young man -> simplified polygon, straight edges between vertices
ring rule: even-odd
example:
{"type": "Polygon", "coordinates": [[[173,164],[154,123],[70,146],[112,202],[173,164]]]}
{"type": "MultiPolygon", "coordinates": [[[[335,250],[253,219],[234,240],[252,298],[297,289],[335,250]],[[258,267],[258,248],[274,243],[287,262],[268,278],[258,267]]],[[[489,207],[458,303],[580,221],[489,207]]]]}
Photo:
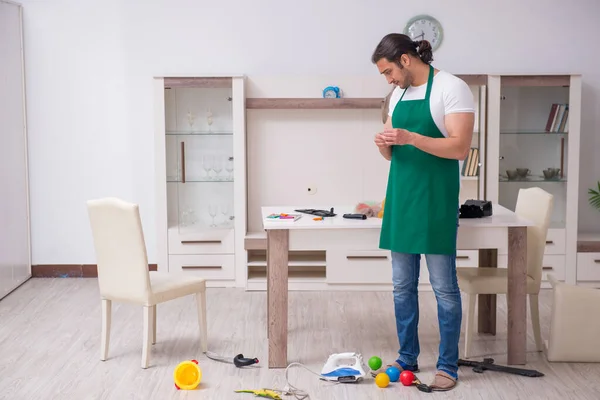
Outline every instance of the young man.
{"type": "Polygon", "coordinates": [[[388,116],[383,132],[376,135],[375,143],[383,157],[391,161],[380,240],[380,248],[391,250],[392,260],[394,305],[398,338],[400,346],[399,358],[392,364],[402,369],[418,370],[417,360],[420,350],[418,336],[418,283],[421,254],[425,255],[431,284],[436,296],[440,335],[439,355],[436,374],[431,386],[435,390],[448,390],[454,387],[458,378],[458,347],[462,316],[461,299],[456,276],[456,240],[458,221],[460,181],[459,160],[464,160],[469,152],[474,125],[474,100],[469,87],[465,82],[449,73],[435,69],[430,64],[433,58],[430,42],[424,41],[412,41],[407,35],[389,34],[383,38],[374,51],[372,61],[389,83],[396,86],[390,98],[388,116]]]}

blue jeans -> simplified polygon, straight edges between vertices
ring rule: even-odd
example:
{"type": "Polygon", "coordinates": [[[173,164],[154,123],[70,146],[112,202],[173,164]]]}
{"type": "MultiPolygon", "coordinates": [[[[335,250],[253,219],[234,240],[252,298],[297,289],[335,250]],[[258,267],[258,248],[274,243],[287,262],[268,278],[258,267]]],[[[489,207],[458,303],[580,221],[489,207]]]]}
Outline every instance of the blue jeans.
{"type": "MultiPolygon", "coordinates": [[[[440,335],[439,356],[436,369],[445,371],[457,380],[459,351],[458,346],[462,316],[462,309],[461,298],[456,275],[456,255],[449,255],[425,254],[431,284],[436,297],[440,335]]],[[[397,331],[400,348],[398,362],[403,368],[415,371],[418,367],[417,360],[420,350],[418,335],[419,308],[418,303],[418,284],[420,269],[420,254],[409,254],[392,252],[392,274],[394,303],[397,331]]]]}

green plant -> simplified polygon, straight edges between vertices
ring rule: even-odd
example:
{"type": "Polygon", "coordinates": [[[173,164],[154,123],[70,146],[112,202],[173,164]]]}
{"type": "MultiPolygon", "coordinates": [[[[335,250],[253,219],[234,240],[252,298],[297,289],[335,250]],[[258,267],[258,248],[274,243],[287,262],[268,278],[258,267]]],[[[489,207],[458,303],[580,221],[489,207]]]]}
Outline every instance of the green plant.
{"type": "Polygon", "coordinates": [[[600,180],[598,183],[597,190],[592,188],[588,189],[589,198],[589,202],[592,207],[598,210],[600,210],[600,180]]]}

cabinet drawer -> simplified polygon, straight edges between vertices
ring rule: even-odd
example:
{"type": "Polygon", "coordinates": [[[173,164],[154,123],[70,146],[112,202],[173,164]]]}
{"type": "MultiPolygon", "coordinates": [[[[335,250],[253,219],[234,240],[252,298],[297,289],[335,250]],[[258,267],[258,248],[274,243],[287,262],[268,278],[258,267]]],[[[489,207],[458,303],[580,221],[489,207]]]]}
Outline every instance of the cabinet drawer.
{"type": "Polygon", "coordinates": [[[206,232],[188,233],[180,233],[177,228],[170,228],[168,233],[169,247],[169,254],[191,255],[196,254],[234,254],[234,229],[223,229],[207,230],[206,232]]]}
{"type": "Polygon", "coordinates": [[[169,273],[182,273],[196,275],[208,279],[235,279],[235,268],[234,255],[208,254],[202,255],[169,255],[169,273]]]}
{"type": "Polygon", "coordinates": [[[389,251],[381,250],[350,250],[346,248],[338,248],[336,249],[328,249],[326,257],[326,282],[332,284],[390,284],[392,281],[392,275],[391,256],[389,251]]]}
{"type": "Polygon", "coordinates": [[[547,234],[545,250],[544,254],[566,254],[566,231],[563,229],[549,229],[547,234]]]}
{"type": "Polygon", "coordinates": [[[600,281],[600,253],[584,253],[577,253],[577,281],[600,281]]]}
{"type": "MultiPolygon", "coordinates": [[[[456,267],[478,267],[478,256],[479,254],[478,250],[458,250],[456,257],[456,267]]],[[[425,260],[425,256],[422,256],[422,265],[425,260]]]]}
{"type": "MultiPolygon", "coordinates": [[[[542,281],[547,281],[547,274],[550,273],[554,275],[558,280],[565,280],[566,268],[566,260],[564,255],[546,255],[543,257],[542,276],[542,281]]],[[[498,255],[498,268],[507,268],[508,262],[508,255],[498,255]]]]}

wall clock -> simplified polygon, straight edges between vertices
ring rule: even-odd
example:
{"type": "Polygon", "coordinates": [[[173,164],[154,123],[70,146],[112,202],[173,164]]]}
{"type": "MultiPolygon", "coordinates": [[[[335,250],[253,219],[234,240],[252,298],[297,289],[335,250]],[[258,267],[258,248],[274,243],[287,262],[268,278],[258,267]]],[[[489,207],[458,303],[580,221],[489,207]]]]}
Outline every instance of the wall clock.
{"type": "Polygon", "coordinates": [[[443,39],[443,30],[439,21],[428,15],[420,15],[410,19],[404,29],[404,34],[408,35],[413,41],[424,40],[428,40],[431,44],[433,51],[437,50],[441,44],[443,39]]]}

